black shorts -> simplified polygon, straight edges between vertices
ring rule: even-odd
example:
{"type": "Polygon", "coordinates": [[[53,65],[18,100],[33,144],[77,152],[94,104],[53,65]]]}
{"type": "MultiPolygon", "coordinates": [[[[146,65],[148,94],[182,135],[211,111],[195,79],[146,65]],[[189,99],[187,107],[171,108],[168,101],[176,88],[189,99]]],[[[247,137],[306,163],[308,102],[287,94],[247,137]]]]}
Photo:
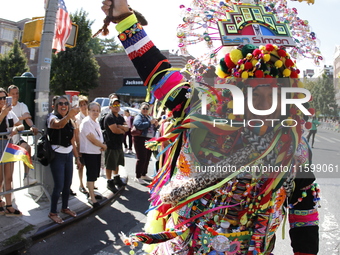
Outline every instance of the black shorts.
{"type": "Polygon", "coordinates": [[[92,182],[96,181],[100,174],[101,160],[101,154],[90,154],[82,153],[82,157],[84,160],[85,165],[86,169],[87,180],[88,182],[92,182]]]}

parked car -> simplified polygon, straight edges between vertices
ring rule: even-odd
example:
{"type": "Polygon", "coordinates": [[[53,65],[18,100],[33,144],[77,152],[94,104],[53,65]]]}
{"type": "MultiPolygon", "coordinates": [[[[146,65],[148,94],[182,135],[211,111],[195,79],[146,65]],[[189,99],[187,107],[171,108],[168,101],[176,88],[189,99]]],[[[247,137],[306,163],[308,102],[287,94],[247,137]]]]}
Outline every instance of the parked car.
{"type": "MultiPolygon", "coordinates": [[[[139,112],[140,114],[140,110],[136,108],[122,106],[121,105],[119,114],[123,116],[124,116],[124,110],[128,109],[130,113],[131,116],[136,116],[139,112]]],[[[97,118],[99,119],[104,115],[108,113],[110,109],[109,110],[109,106],[105,106],[107,107],[102,107],[101,109],[101,113],[99,117],[97,118]]]]}
{"type": "MultiPolygon", "coordinates": [[[[97,97],[92,101],[97,102],[101,105],[101,108],[106,107],[110,106],[109,105],[110,99],[107,97],[97,97]]],[[[121,100],[121,105],[126,107],[130,107],[129,106],[126,102],[122,101],[121,100]]]]}

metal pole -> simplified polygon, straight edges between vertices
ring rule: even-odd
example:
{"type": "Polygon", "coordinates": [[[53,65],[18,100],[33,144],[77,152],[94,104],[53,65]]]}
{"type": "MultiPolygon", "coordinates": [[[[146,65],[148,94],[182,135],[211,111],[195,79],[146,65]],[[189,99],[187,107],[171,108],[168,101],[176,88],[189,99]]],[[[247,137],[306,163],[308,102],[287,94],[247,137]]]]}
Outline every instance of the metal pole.
{"type": "MultiPolygon", "coordinates": [[[[54,34],[56,20],[56,16],[58,8],[58,0],[49,0],[47,5],[44,22],[44,26],[42,35],[41,42],[39,49],[38,63],[37,76],[37,81],[35,95],[35,123],[38,129],[41,130],[46,128],[46,117],[48,113],[49,107],[49,91],[51,62],[52,52],[52,45],[54,34]]],[[[38,163],[37,162],[35,171],[37,171],[37,178],[45,187],[51,193],[53,185],[52,175],[51,177],[50,171],[45,171],[49,169],[49,166],[45,167],[38,163]]]]}

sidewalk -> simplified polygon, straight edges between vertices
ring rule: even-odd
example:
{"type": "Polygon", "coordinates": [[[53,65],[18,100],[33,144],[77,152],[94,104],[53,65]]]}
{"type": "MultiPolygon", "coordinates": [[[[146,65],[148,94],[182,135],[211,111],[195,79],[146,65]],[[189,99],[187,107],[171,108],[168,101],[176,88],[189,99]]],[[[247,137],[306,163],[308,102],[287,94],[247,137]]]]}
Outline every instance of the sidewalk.
{"type": "MultiPolygon", "coordinates": [[[[109,203],[117,199],[124,190],[124,187],[114,194],[106,188],[107,180],[103,176],[99,177],[95,185],[99,188],[96,192],[102,195],[104,199],[98,200],[100,206],[94,209],[87,201],[87,196],[79,191],[79,183],[78,172],[75,167],[71,189],[78,195],[74,196],[70,195],[69,204],[70,209],[76,211],[78,215],[75,219],[60,212],[60,216],[64,219],[64,224],[57,224],[48,218],[48,214],[50,210],[50,202],[44,194],[36,203],[34,200],[35,198],[29,194],[29,189],[20,190],[13,193],[13,203],[24,215],[20,217],[14,217],[0,216],[0,254],[10,254],[23,248],[32,242],[45,236],[51,233],[57,229],[61,229],[70,224],[80,220],[109,203]]],[[[125,178],[127,174],[123,167],[120,167],[120,175],[125,178]]],[[[60,210],[61,204],[61,199],[58,206],[58,210],[60,210]]],[[[86,179],[86,173],[84,173],[84,182],[86,179]]],[[[17,169],[13,170],[18,172],[17,169]]]]}

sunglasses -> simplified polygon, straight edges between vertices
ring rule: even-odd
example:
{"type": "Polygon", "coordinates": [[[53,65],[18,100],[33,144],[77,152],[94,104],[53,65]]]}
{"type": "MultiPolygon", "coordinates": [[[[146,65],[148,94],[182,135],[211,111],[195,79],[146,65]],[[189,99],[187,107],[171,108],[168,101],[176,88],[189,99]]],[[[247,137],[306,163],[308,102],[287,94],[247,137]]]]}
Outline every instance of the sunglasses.
{"type": "Polygon", "coordinates": [[[120,107],[120,104],[113,104],[110,106],[115,107],[120,107]]]}
{"type": "Polygon", "coordinates": [[[142,110],[149,110],[149,108],[142,108],[142,110]]]}
{"type": "Polygon", "coordinates": [[[4,97],[0,97],[0,100],[6,100],[6,96],[2,96],[4,97]]]}
{"type": "Polygon", "coordinates": [[[59,107],[60,106],[64,106],[62,105],[68,106],[69,104],[69,102],[58,102],[59,107]]]}

